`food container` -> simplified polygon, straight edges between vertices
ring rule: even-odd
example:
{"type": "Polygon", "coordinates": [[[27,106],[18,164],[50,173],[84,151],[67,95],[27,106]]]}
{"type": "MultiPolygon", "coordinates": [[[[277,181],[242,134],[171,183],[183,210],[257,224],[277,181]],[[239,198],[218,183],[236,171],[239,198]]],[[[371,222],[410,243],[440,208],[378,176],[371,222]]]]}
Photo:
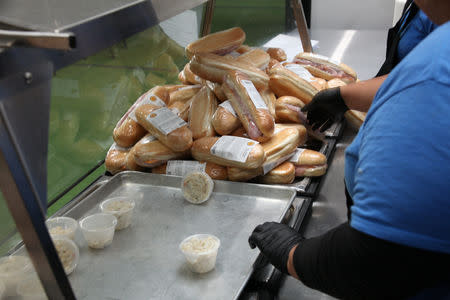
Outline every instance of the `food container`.
{"type": "Polygon", "coordinates": [[[46,300],[48,299],[40,281],[38,277],[36,276],[28,276],[18,284],[17,289],[17,295],[21,297],[21,299],[26,300],[46,300]]]}
{"type": "Polygon", "coordinates": [[[194,204],[200,204],[208,200],[212,193],[214,186],[214,182],[207,173],[195,171],[187,174],[183,177],[181,188],[184,198],[188,201],[194,204]]]}
{"type": "Polygon", "coordinates": [[[208,234],[196,234],[186,238],[181,242],[179,247],[185,256],[189,268],[192,272],[199,273],[206,273],[214,269],[216,262],[217,255],[220,244],[220,240],[216,236],[208,234]]]}
{"type": "Polygon", "coordinates": [[[66,217],[56,217],[47,220],[46,223],[49,232],[52,237],[64,237],[73,240],[75,236],[75,233],[78,227],[78,224],[76,220],[72,218],[66,217]]]}
{"type": "Polygon", "coordinates": [[[100,208],[103,213],[107,213],[112,214],[117,218],[117,224],[115,229],[118,230],[125,229],[131,224],[135,205],[135,202],[131,199],[124,197],[117,197],[115,198],[107,199],[100,204],[100,208]]]}
{"type": "Polygon", "coordinates": [[[0,280],[4,283],[5,289],[5,296],[12,296],[16,295],[17,284],[27,276],[33,269],[32,264],[28,257],[22,256],[10,256],[6,257],[0,258],[0,280]]]}
{"type": "Polygon", "coordinates": [[[80,221],[80,227],[84,237],[87,242],[89,247],[96,249],[101,249],[111,244],[113,239],[114,235],[115,228],[117,224],[117,219],[113,214],[97,213],[89,216],[80,221]]]}
{"type": "Polygon", "coordinates": [[[77,266],[79,259],[79,250],[77,245],[71,240],[67,238],[63,237],[53,237],[53,242],[56,249],[61,262],[67,275],[71,274],[77,266]]]}

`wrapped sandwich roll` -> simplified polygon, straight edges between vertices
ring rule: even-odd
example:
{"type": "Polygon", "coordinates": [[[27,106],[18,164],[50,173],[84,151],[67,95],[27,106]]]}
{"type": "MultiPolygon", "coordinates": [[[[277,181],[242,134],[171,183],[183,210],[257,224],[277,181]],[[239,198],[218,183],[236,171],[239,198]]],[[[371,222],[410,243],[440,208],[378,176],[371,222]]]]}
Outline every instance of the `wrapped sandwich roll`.
{"type": "Polygon", "coordinates": [[[265,153],[266,159],[261,167],[249,170],[236,167],[228,167],[228,173],[229,179],[233,181],[246,181],[258,176],[266,174],[271,170],[289,159],[300,144],[304,141],[304,137],[300,137],[299,130],[292,128],[287,128],[278,132],[268,141],[261,144],[265,153]]]}
{"type": "Polygon", "coordinates": [[[131,147],[140,139],[144,136],[147,132],[137,121],[135,114],[136,109],[140,106],[144,104],[152,104],[160,107],[165,106],[168,101],[168,93],[166,87],[156,86],[138,98],[137,100],[124,115],[119,121],[114,129],[113,134],[113,138],[117,145],[121,147],[127,148],[131,147]]]}
{"type": "Polygon", "coordinates": [[[228,71],[223,87],[225,93],[229,98],[231,103],[239,118],[243,126],[246,130],[250,138],[260,141],[266,141],[273,135],[274,127],[274,119],[270,113],[268,108],[265,102],[253,84],[245,74],[235,71],[228,71]]]}
{"type": "Polygon", "coordinates": [[[282,96],[276,100],[276,106],[275,104],[276,112],[276,122],[280,123],[285,122],[291,122],[295,123],[302,124],[306,121],[306,116],[300,111],[305,105],[301,100],[295,97],[289,96],[282,96]]]}
{"type": "Polygon", "coordinates": [[[295,177],[316,177],[321,176],[325,174],[327,169],[327,161],[326,157],[322,153],[308,149],[298,148],[293,156],[288,161],[293,163],[295,167],[295,177]]]}
{"type": "Polygon", "coordinates": [[[203,86],[201,90],[193,97],[189,114],[189,127],[192,132],[193,139],[196,139],[207,136],[215,136],[215,131],[212,122],[213,116],[216,111],[217,107],[217,103],[216,98],[214,94],[207,86],[203,86]]]}
{"type": "Polygon", "coordinates": [[[280,62],[274,59],[271,59],[269,62],[269,63],[266,69],[265,70],[265,71],[270,77],[271,71],[271,69],[277,67],[282,66],[280,62]]]}
{"type": "Polygon", "coordinates": [[[280,66],[273,67],[270,71],[270,80],[269,85],[272,90],[278,97],[285,96],[293,96],[301,100],[306,104],[310,102],[314,96],[319,90],[308,81],[302,78],[295,73],[291,71],[280,65],[280,66]]]}
{"type": "Polygon", "coordinates": [[[224,78],[230,70],[238,71],[245,74],[253,83],[258,89],[262,89],[268,86],[269,78],[265,72],[246,62],[239,62],[232,58],[219,56],[212,54],[198,54],[193,57],[190,63],[191,70],[200,77],[213,82],[219,83],[223,83],[224,78]]]}
{"type": "Polygon", "coordinates": [[[234,27],[227,30],[212,33],[201,38],[190,44],[186,47],[186,54],[189,59],[195,54],[200,53],[211,53],[219,55],[224,55],[229,53],[233,51],[242,45],[246,37],[245,33],[242,29],[238,27],[234,27]]]}
{"type": "Polygon", "coordinates": [[[213,116],[212,120],[212,124],[216,132],[221,135],[227,135],[231,133],[242,125],[234,109],[229,101],[223,101],[218,107],[213,116]]]}
{"type": "Polygon", "coordinates": [[[271,58],[277,60],[278,62],[282,62],[287,60],[287,56],[284,50],[280,48],[268,48],[266,52],[270,55],[271,58]]]}
{"type": "Polygon", "coordinates": [[[237,53],[242,54],[243,54],[252,50],[253,48],[249,46],[244,44],[245,45],[242,45],[235,50],[237,53]]]}
{"type": "Polygon", "coordinates": [[[345,82],[340,79],[336,78],[332,79],[327,82],[327,88],[331,88],[340,87],[347,85],[345,82]]]}
{"type": "Polygon", "coordinates": [[[311,72],[314,76],[322,78],[326,80],[330,80],[334,78],[338,78],[342,80],[347,83],[355,82],[357,79],[356,73],[353,69],[346,65],[337,61],[333,61],[333,60],[325,56],[317,54],[304,52],[296,55],[293,62],[303,65],[311,72]]]}
{"type": "Polygon", "coordinates": [[[253,169],[261,166],[265,159],[265,154],[261,145],[257,142],[253,140],[239,137],[229,136],[223,136],[221,137],[205,137],[194,141],[191,149],[191,153],[194,158],[199,161],[203,161],[215,163],[224,166],[235,166],[241,168],[253,169]]]}
{"type": "Polygon", "coordinates": [[[169,110],[170,109],[179,117],[186,122],[188,122],[189,114],[191,105],[193,98],[192,98],[185,102],[181,102],[177,101],[168,106],[169,110]]]}
{"type": "Polygon", "coordinates": [[[163,144],[150,134],[148,134],[144,137],[132,148],[134,153],[134,161],[139,165],[145,167],[151,168],[162,164],[169,160],[187,158],[191,155],[189,150],[182,152],[176,152],[172,150],[163,144]]]}
{"type": "Polygon", "coordinates": [[[169,106],[176,102],[186,102],[196,95],[200,90],[202,86],[200,85],[187,85],[169,93],[169,97],[168,106],[169,106]]]}
{"type": "Polygon", "coordinates": [[[295,168],[292,162],[285,162],[270,171],[265,175],[260,178],[260,182],[268,184],[288,184],[292,183],[295,179],[295,168]]]}
{"type": "Polygon", "coordinates": [[[241,62],[246,62],[262,70],[264,70],[268,65],[270,60],[270,56],[268,53],[261,49],[257,48],[255,48],[241,55],[235,59],[236,61],[241,62]]]}
{"type": "Polygon", "coordinates": [[[193,140],[192,137],[192,131],[188,128],[188,124],[167,107],[162,108],[147,104],[139,107],[136,111],[136,116],[139,123],[142,126],[166,146],[176,152],[182,152],[188,150],[192,145],[193,140]]]}
{"type": "Polygon", "coordinates": [[[143,171],[146,169],[142,166],[138,165],[135,159],[135,146],[131,148],[131,149],[127,155],[125,161],[125,166],[126,170],[135,171],[143,171]]]}
{"type": "Polygon", "coordinates": [[[130,148],[123,148],[119,146],[115,143],[114,142],[108,151],[105,160],[105,164],[106,170],[112,174],[115,174],[122,171],[126,170],[126,158],[129,152],[130,152],[130,148]]]}
{"type": "Polygon", "coordinates": [[[296,74],[298,76],[307,81],[312,85],[319,91],[327,88],[327,81],[324,79],[318,77],[314,77],[304,66],[294,63],[289,63],[287,62],[282,64],[285,68],[296,74]]]}
{"type": "Polygon", "coordinates": [[[152,173],[163,174],[183,177],[189,173],[195,171],[204,172],[209,175],[212,179],[217,180],[227,180],[227,168],[214,163],[208,162],[203,162],[184,160],[170,160],[170,161],[152,169],[152,173]]]}
{"type": "Polygon", "coordinates": [[[308,137],[308,135],[306,127],[301,124],[291,123],[279,123],[275,124],[275,133],[287,128],[292,128],[298,130],[301,139],[300,144],[301,145],[302,145],[307,141],[308,137]]]}
{"type": "Polygon", "coordinates": [[[228,100],[227,97],[223,91],[221,84],[215,83],[207,80],[205,84],[212,90],[219,102],[222,102],[228,100]]]}
{"type": "Polygon", "coordinates": [[[276,98],[275,94],[269,89],[271,88],[267,88],[265,89],[259,91],[259,92],[262,98],[266,104],[271,115],[275,118],[276,114],[275,108],[276,98]]]}
{"type": "Polygon", "coordinates": [[[196,85],[200,84],[203,85],[205,84],[205,80],[201,78],[192,72],[190,68],[190,63],[186,64],[183,70],[186,81],[190,84],[196,85]]]}

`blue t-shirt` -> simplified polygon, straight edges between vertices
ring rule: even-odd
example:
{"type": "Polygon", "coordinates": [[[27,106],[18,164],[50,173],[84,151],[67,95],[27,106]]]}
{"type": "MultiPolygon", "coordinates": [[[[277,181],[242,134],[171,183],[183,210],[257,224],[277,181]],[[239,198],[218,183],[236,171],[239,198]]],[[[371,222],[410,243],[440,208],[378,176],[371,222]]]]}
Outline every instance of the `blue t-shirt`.
{"type": "Polygon", "coordinates": [[[407,26],[402,35],[397,48],[397,58],[399,62],[418,44],[432,32],[437,26],[427,17],[423,11],[419,10],[418,12],[407,26]]]}
{"type": "Polygon", "coordinates": [[[346,150],[345,178],[348,190],[353,199],[351,227],[373,236],[407,246],[446,253],[450,253],[450,86],[450,21],[439,27],[421,43],[393,70],[377,92],[366,119],[354,141],[346,150]]]}

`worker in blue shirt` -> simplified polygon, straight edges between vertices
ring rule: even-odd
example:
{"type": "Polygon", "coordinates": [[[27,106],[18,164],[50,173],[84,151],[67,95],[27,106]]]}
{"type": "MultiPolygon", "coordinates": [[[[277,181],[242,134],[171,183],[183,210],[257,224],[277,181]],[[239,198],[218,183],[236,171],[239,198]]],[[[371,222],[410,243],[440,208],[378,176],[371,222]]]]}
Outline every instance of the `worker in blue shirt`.
{"type": "MultiPolygon", "coordinates": [[[[351,208],[351,220],[315,238],[303,239],[301,235],[286,225],[270,222],[257,226],[249,239],[250,245],[258,248],[279,269],[301,280],[304,284],[338,298],[351,299],[450,299],[450,135],[449,131],[450,97],[450,0],[416,0],[415,2],[431,20],[439,26],[404,58],[388,76],[376,93],[366,119],[357,136],[346,152],[345,176],[348,192],[355,202],[351,208]]],[[[346,100],[342,105],[347,107],[346,100]]]]}

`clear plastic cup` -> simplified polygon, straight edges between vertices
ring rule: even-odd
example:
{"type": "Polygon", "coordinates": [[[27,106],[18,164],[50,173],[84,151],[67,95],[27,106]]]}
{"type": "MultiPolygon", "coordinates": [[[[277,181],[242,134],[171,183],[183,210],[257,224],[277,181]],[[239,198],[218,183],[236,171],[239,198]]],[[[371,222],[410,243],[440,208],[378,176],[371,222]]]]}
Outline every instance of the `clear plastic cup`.
{"type": "Polygon", "coordinates": [[[51,236],[56,237],[64,237],[73,240],[75,236],[76,231],[78,227],[78,223],[75,219],[67,217],[54,217],[56,218],[51,218],[46,221],[46,224],[48,229],[51,236]]]}
{"type": "Polygon", "coordinates": [[[111,244],[113,239],[114,235],[115,228],[117,224],[117,219],[114,215],[110,214],[102,213],[97,213],[89,216],[80,221],[80,227],[84,237],[87,242],[89,247],[96,249],[101,249],[111,244]]]}
{"type": "Polygon", "coordinates": [[[30,274],[33,269],[32,263],[27,256],[18,256],[9,256],[0,258],[0,280],[4,283],[5,289],[4,296],[15,296],[16,292],[17,284],[30,274]]]}
{"type": "Polygon", "coordinates": [[[29,276],[18,284],[17,289],[17,295],[21,297],[21,299],[26,300],[46,300],[48,299],[46,295],[45,291],[38,277],[34,275],[35,276],[29,276]]]}
{"type": "Polygon", "coordinates": [[[107,213],[112,214],[117,217],[117,221],[116,230],[121,230],[127,228],[131,224],[132,220],[135,203],[132,199],[129,199],[125,197],[117,197],[115,198],[107,199],[100,204],[100,208],[103,213],[107,213]]]}
{"type": "Polygon", "coordinates": [[[181,251],[185,256],[189,268],[192,272],[199,273],[205,273],[209,272],[215,268],[216,260],[218,252],[220,245],[220,240],[216,236],[208,234],[196,234],[186,238],[180,243],[179,247],[181,251]]]}
{"type": "Polygon", "coordinates": [[[75,269],[78,263],[79,259],[79,250],[77,245],[71,240],[67,238],[63,237],[53,237],[53,242],[56,249],[61,262],[64,268],[66,275],[71,274],[75,269]]]}
{"type": "Polygon", "coordinates": [[[184,198],[191,203],[196,204],[200,204],[208,200],[212,193],[214,186],[214,182],[208,174],[204,172],[195,171],[185,175],[182,180],[181,188],[184,198]]]}

